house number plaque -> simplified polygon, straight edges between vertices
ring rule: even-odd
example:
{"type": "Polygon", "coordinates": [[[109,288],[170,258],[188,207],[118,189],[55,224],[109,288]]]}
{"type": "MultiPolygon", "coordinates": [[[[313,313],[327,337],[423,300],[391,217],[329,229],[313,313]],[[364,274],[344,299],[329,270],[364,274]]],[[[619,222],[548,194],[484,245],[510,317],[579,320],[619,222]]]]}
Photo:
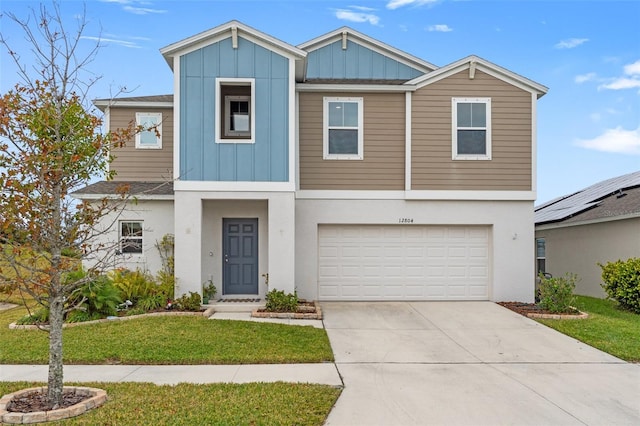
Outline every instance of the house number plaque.
{"type": "Polygon", "coordinates": [[[408,223],[413,223],[414,221],[414,219],[412,218],[399,218],[398,222],[401,223],[407,224],[408,223]]]}

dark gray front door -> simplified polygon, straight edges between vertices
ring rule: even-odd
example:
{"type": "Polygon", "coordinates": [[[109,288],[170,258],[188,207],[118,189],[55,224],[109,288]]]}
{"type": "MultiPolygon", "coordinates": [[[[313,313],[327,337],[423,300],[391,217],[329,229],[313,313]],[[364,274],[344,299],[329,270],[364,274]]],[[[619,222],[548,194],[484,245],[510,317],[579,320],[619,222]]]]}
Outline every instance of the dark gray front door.
{"type": "Polygon", "coordinates": [[[258,294],[258,219],[223,219],[223,295],[244,294],[258,294]]]}

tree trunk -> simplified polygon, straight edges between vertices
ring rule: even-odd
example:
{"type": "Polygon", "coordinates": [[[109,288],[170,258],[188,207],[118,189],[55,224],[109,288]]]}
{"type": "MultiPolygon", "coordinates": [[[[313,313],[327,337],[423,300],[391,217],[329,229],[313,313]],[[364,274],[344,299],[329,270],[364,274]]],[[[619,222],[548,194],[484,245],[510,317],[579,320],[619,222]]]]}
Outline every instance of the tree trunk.
{"type": "Polygon", "coordinates": [[[55,294],[49,300],[50,304],[49,321],[50,328],[49,335],[49,358],[48,381],[48,399],[51,409],[59,409],[62,402],[63,384],[63,335],[62,337],[64,298],[59,294],[55,294]]]}

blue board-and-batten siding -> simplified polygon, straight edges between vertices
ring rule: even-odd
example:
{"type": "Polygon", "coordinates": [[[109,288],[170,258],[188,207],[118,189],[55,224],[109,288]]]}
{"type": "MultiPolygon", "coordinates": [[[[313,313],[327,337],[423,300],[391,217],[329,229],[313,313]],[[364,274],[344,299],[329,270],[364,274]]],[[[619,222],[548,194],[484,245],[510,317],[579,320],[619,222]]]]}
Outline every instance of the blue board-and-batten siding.
{"type": "Polygon", "coordinates": [[[289,77],[288,59],[238,36],[238,49],[233,49],[230,37],[182,56],[180,63],[180,179],[202,181],[244,181],[287,182],[288,178],[289,77]],[[219,113],[215,101],[216,78],[255,78],[255,143],[216,143],[215,116],[219,113]]]}
{"type": "Polygon", "coordinates": [[[424,73],[394,59],[381,54],[361,45],[348,40],[346,49],[342,49],[342,41],[340,40],[308,53],[307,79],[374,79],[407,80],[420,76],[424,73]]]}

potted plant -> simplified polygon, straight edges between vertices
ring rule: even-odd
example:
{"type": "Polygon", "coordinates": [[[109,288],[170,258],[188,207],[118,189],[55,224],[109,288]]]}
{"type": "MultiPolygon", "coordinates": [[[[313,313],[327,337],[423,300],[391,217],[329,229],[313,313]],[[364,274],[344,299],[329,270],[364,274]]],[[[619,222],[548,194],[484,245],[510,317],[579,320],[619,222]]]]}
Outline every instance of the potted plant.
{"type": "Polygon", "coordinates": [[[217,292],[217,289],[212,280],[207,280],[203,285],[203,293],[202,291],[203,299],[203,304],[208,304],[211,299],[214,299],[217,292]]]}

